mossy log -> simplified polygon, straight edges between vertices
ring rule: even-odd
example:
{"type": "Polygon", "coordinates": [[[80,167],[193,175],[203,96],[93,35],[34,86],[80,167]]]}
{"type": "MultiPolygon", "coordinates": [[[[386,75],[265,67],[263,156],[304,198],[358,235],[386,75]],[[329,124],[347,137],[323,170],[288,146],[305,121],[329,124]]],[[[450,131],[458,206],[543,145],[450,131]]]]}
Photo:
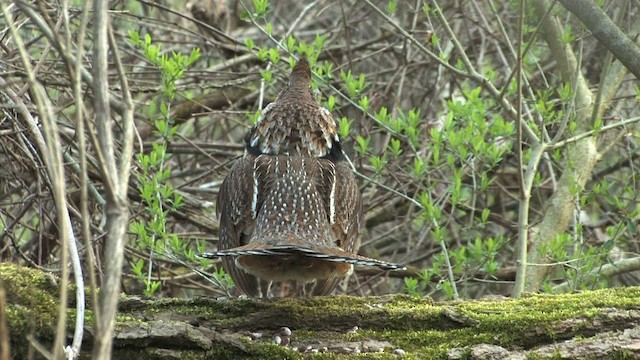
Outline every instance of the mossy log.
{"type": "MultiPolygon", "coordinates": [[[[121,298],[118,321],[114,337],[114,359],[304,359],[308,358],[335,359],[360,358],[389,359],[559,359],[640,359],[640,287],[599,290],[567,295],[530,295],[519,300],[495,299],[435,303],[431,299],[397,295],[378,297],[360,297],[340,296],[260,301],[235,299],[221,300],[209,298],[152,300],[125,296],[121,298]]],[[[6,319],[0,319],[7,322],[13,359],[26,358],[31,338],[46,346],[52,342],[57,306],[57,279],[43,272],[9,264],[0,264],[0,278],[6,294],[6,319]]],[[[90,311],[86,317],[86,329],[81,358],[89,359],[91,355],[92,316],[90,311]]],[[[72,327],[75,314],[72,298],[68,326],[72,327]]]]}

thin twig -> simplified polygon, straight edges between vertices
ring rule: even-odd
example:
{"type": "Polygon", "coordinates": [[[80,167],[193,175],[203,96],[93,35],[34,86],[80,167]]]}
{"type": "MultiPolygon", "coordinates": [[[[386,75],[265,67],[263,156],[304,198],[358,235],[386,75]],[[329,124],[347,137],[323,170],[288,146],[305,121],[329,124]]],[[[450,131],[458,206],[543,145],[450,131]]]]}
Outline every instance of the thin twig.
{"type": "Polygon", "coordinates": [[[518,50],[516,56],[517,61],[514,70],[516,74],[517,93],[516,106],[517,113],[516,126],[516,141],[517,173],[519,192],[518,237],[517,245],[516,276],[516,281],[513,292],[513,298],[519,298],[524,288],[524,284],[526,272],[528,233],[529,202],[531,193],[531,189],[526,187],[524,178],[523,165],[523,145],[522,130],[523,126],[522,111],[522,63],[524,55],[522,50],[525,15],[525,0],[520,0],[520,4],[518,26],[518,50]]]}
{"type": "MultiPolygon", "coordinates": [[[[88,176],[87,158],[84,131],[84,125],[83,116],[85,112],[81,81],[81,61],[77,61],[74,69],[75,71],[70,74],[74,84],[73,89],[75,98],[77,102],[76,121],[78,135],[78,144],[80,160],[80,187],[81,193],[80,208],[81,214],[82,232],[86,249],[89,272],[89,281],[94,309],[97,305],[97,290],[95,270],[96,263],[91,242],[91,238],[89,204],[89,189],[98,199],[102,199],[93,185],[89,183],[88,176]]],[[[82,343],[82,330],[78,331],[77,327],[80,326],[84,330],[84,318],[85,300],[83,294],[82,299],[77,299],[76,331],[72,345],[73,353],[78,354],[82,343]]],[[[82,59],[84,47],[84,41],[88,19],[89,2],[85,2],[83,6],[80,26],[78,32],[78,36],[77,59],[82,59]]],[[[69,39],[68,49],[71,45],[69,39]]]]}
{"type": "Polygon", "coordinates": [[[640,117],[634,117],[614,123],[603,126],[598,129],[593,129],[585,132],[566,139],[564,140],[549,144],[546,147],[547,150],[552,150],[566,146],[568,144],[576,142],[602,132],[614,129],[635,123],[640,121],[640,117]]]}
{"type": "MultiPolygon", "coordinates": [[[[36,99],[36,103],[47,142],[42,136],[37,123],[30,115],[25,118],[29,123],[32,132],[44,157],[51,182],[51,187],[57,212],[59,224],[59,232],[61,243],[61,259],[62,269],[60,289],[60,302],[58,310],[58,317],[56,335],[53,347],[53,358],[57,359],[61,357],[65,347],[66,334],[67,286],[69,271],[67,264],[70,252],[76,281],[80,278],[80,297],[84,297],[82,281],[82,272],[70,219],[66,204],[64,170],[61,156],[62,152],[57,124],[54,120],[52,107],[44,90],[37,80],[30,64],[30,57],[25,49],[24,44],[14,25],[13,20],[7,10],[6,6],[2,3],[3,13],[9,27],[27,73],[28,79],[32,92],[36,99]]],[[[70,357],[76,357],[72,353],[70,357]]]]}

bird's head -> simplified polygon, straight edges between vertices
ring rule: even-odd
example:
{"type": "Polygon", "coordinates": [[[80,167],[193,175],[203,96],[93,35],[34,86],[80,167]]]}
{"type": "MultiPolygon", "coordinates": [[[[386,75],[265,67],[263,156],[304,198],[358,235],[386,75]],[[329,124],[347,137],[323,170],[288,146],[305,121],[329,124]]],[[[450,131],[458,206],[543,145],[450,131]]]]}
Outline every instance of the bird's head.
{"type": "Polygon", "coordinates": [[[294,67],[292,71],[289,79],[289,83],[288,88],[293,89],[300,90],[309,88],[311,80],[311,72],[309,63],[306,57],[301,57],[298,61],[294,67]]]}
{"type": "Polygon", "coordinates": [[[246,138],[248,151],[256,155],[262,154],[277,155],[290,155],[298,153],[318,157],[337,157],[342,156],[335,121],[328,110],[321,107],[310,90],[311,78],[310,62],[302,56],[292,70],[287,87],[281,91],[275,101],[264,108],[257,123],[246,138]]]}

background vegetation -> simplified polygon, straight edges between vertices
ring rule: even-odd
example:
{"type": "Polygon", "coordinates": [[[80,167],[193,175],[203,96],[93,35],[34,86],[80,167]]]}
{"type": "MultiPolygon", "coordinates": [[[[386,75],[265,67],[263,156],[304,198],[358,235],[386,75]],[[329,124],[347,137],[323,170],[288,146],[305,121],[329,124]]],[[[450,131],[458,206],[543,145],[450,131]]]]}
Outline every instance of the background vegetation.
{"type": "Polygon", "coordinates": [[[308,55],[314,65],[314,88],[319,99],[335,116],[346,150],[360,178],[366,213],[361,254],[407,264],[407,272],[384,273],[360,268],[339,291],[359,295],[405,292],[442,299],[506,295],[518,296],[524,291],[566,292],[638,283],[639,255],[639,98],[637,40],[640,27],[640,9],[634,1],[420,1],[210,1],[22,2],[1,2],[0,46],[0,259],[57,272],[65,282],[70,274],[82,290],[82,281],[107,289],[92,299],[107,332],[120,285],[125,293],[180,297],[233,294],[233,284],[216,263],[197,259],[196,253],[217,246],[216,193],[231,163],[242,154],[244,134],[286,82],[292,56],[308,55]]]}

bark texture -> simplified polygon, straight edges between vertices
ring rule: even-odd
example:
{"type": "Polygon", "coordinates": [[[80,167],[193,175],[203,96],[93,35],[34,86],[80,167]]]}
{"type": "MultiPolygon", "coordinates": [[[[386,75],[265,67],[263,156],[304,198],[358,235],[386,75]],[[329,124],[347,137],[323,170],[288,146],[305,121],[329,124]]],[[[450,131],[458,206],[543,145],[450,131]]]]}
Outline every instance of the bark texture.
{"type": "MultiPolygon", "coordinates": [[[[435,303],[430,298],[415,298],[403,295],[364,298],[343,296],[259,301],[232,299],[223,300],[208,298],[154,300],[122,296],[113,339],[113,359],[292,359],[319,358],[343,359],[365,355],[370,358],[395,359],[403,354],[404,358],[449,359],[524,359],[532,356],[537,359],[619,359],[640,357],[640,288],[615,288],[567,295],[532,295],[516,300],[492,298],[482,300],[435,303]]],[[[51,346],[57,306],[56,278],[42,272],[3,263],[0,267],[0,277],[7,293],[7,317],[13,359],[25,358],[29,346],[28,333],[42,345],[51,346]]],[[[81,359],[90,359],[92,351],[92,317],[86,319],[87,337],[83,345],[81,359]]],[[[74,314],[72,307],[69,316],[74,314]]]]}

